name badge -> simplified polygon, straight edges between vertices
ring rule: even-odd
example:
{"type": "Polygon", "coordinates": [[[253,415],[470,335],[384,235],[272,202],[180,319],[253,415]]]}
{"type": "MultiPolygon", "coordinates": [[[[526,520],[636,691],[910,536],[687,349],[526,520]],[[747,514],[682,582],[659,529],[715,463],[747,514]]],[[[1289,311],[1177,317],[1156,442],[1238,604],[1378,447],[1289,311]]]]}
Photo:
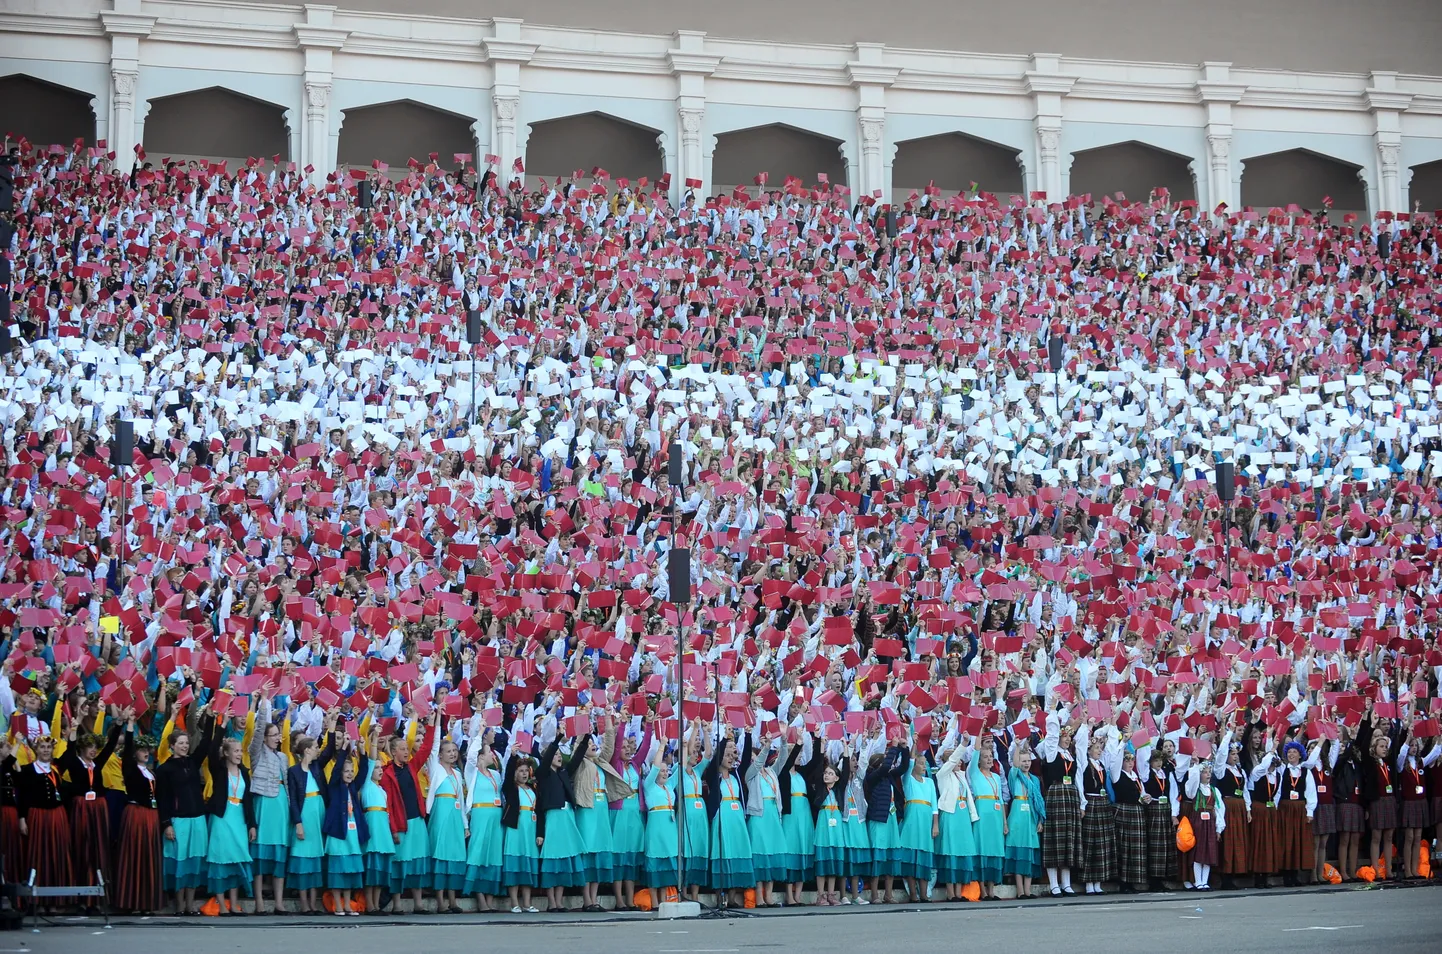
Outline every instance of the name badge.
{"type": "Polygon", "coordinates": [[[828,827],[836,827],[838,823],[836,818],[828,818],[828,827]]]}
{"type": "Polygon", "coordinates": [[[999,812],[1003,810],[1003,805],[999,802],[994,804],[995,810],[999,812]]]}
{"type": "Polygon", "coordinates": [[[1069,786],[1072,784],[1072,776],[1064,776],[1062,780],[1062,784],[1069,786]]]}
{"type": "Polygon", "coordinates": [[[848,816],[855,818],[860,814],[856,808],[850,808],[848,811],[848,816]]]}
{"type": "Polygon", "coordinates": [[[1385,788],[1385,794],[1393,794],[1393,789],[1391,785],[1387,785],[1385,788]]]}
{"type": "Polygon", "coordinates": [[[1274,801],[1268,801],[1265,806],[1270,809],[1275,809],[1276,805],[1274,801]]]}
{"type": "Polygon", "coordinates": [[[1157,800],[1160,805],[1166,805],[1170,802],[1168,796],[1160,796],[1157,800]]]}
{"type": "Polygon", "coordinates": [[[458,812],[462,812],[464,810],[462,805],[460,799],[455,799],[453,800],[455,808],[458,812]]]}
{"type": "Polygon", "coordinates": [[[354,831],[357,828],[355,819],[352,817],[348,818],[347,825],[348,830],[354,831]]]}
{"type": "Polygon", "coordinates": [[[1024,813],[1029,813],[1029,805],[1025,802],[1019,802],[1018,805],[1020,811],[1024,813]]]}
{"type": "Polygon", "coordinates": [[[694,801],[694,807],[699,810],[700,809],[704,809],[704,803],[700,800],[694,801]]]}
{"type": "Polygon", "coordinates": [[[739,803],[735,802],[731,802],[731,809],[734,811],[739,811],[740,807],[739,803]]]}
{"type": "Polygon", "coordinates": [[[1204,811],[1199,814],[1199,818],[1203,821],[1207,821],[1211,820],[1211,813],[1204,811]]]}
{"type": "Polygon", "coordinates": [[[1316,789],[1318,793],[1327,793],[1327,785],[1317,785],[1316,789]]]}
{"type": "Polygon", "coordinates": [[[1289,792],[1289,800],[1297,800],[1300,798],[1300,794],[1295,791],[1289,792]]]}
{"type": "Polygon", "coordinates": [[[1423,785],[1417,785],[1415,788],[1415,794],[1420,795],[1425,795],[1425,789],[1423,785]]]}
{"type": "Polygon", "coordinates": [[[91,802],[96,800],[96,793],[93,791],[87,791],[85,794],[84,801],[91,802]]]}

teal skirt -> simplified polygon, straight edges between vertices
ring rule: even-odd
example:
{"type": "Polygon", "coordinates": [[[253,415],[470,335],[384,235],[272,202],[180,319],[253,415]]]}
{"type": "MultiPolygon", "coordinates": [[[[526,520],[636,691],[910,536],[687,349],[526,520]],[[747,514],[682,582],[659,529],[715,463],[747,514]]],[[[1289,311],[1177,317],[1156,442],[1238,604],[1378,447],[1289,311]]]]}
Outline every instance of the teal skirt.
{"type": "Polygon", "coordinates": [[[675,811],[649,811],[645,828],[645,849],[642,881],[650,888],[678,887],[677,876],[677,854],[678,846],[675,811]]]}
{"type": "Polygon", "coordinates": [[[597,800],[591,808],[578,807],[573,809],[574,820],[583,847],[582,864],[585,883],[615,881],[614,870],[615,863],[609,810],[604,801],[597,800]]]}
{"type": "Polygon", "coordinates": [[[322,831],[324,812],[323,797],[305,797],[302,808],[301,823],[304,839],[297,836],[292,840],[287,865],[287,885],[296,889],[312,889],[324,887],[323,863],[325,851],[325,841],[322,831]]]}
{"type": "Polygon", "coordinates": [[[257,836],[250,849],[255,875],[259,877],[285,878],[286,874],[289,844],[292,830],[289,814],[289,799],[286,787],[282,785],[277,796],[255,796],[254,803],[257,836]]]}
{"type": "Polygon", "coordinates": [[[751,843],[741,802],[722,800],[711,827],[710,884],[715,889],[735,889],[752,887],[756,884],[751,843]]]}
{"type": "Polygon", "coordinates": [[[162,877],[164,890],[172,893],[179,890],[203,887],[206,883],[206,862],[209,837],[207,815],[190,818],[173,817],[169,823],[174,833],[174,840],[167,839],[162,835],[162,877]]]}
{"type": "Polygon", "coordinates": [[[968,809],[959,803],[954,813],[941,812],[940,831],[936,841],[934,862],[936,869],[937,881],[942,884],[967,884],[977,880],[976,844],[968,809]]]}
{"type": "Polygon", "coordinates": [[[364,855],[364,864],[363,887],[389,888],[391,881],[391,876],[393,852],[389,851],[384,852],[367,850],[364,855]]]}
{"type": "Polygon", "coordinates": [[[326,855],[325,864],[326,869],[325,884],[327,888],[338,890],[353,890],[363,887],[365,868],[365,859],[360,850],[357,834],[353,831],[349,831],[346,839],[330,837],[325,838],[326,855]]]}
{"type": "Polygon", "coordinates": [[[933,809],[930,804],[907,805],[905,818],[899,828],[896,874],[906,877],[929,881],[933,873],[935,840],[932,835],[933,819],[933,809]]]}
{"type": "Polygon", "coordinates": [[[973,829],[977,845],[977,867],[976,880],[994,883],[1002,880],[1004,867],[1005,847],[1003,812],[998,809],[996,800],[978,799],[979,820],[974,824],[973,829]]]}
{"type": "Polygon", "coordinates": [[[503,866],[502,879],[504,887],[535,887],[539,881],[539,857],[536,845],[536,828],[533,810],[522,809],[518,814],[517,828],[505,828],[503,832],[503,866]]]}
{"type": "MultiPolygon", "coordinates": [[[[788,882],[796,883],[808,881],[815,875],[815,845],[816,827],[814,823],[809,800],[804,791],[799,792],[793,791],[790,812],[783,816],[782,824],[785,840],[788,882]]],[[[823,813],[836,818],[835,813],[823,813]]],[[[793,780],[793,788],[797,783],[793,780]]]]}
{"type": "Polygon", "coordinates": [[[791,866],[783,824],[776,801],[769,798],[762,798],[762,815],[748,817],[747,827],[752,851],[753,872],[756,882],[784,882],[788,880],[791,866]]]}
{"type": "Polygon", "coordinates": [[[429,888],[439,891],[460,891],[464,889],[467,864],[467,850],[465,828],[465,817],[457,799],[437,797],[434,802],[427,825],[428,841],[431,863],[429,888]]]}
{"type": "Polygon", "coordinates": [[[561,808],[548,810],[545,817],[545,836],[540,852],[540,886],[544,888],[559,887],[578,887],[586,884],[586,872],[582,856],[584,849],[570,804],[561,808]]]}
{"type": "Polygon", "coordinates": [[[407,827],[400,839],[392,856],[390,880],[393,894],[408,889],[424,889],[430,885],[430,873],[429,838],[425,818],[417,817],[408,820],[407,827]]]}
{"type": "Polygon", "coordinates": [[[684,814],[682,819],[685,848],[682,875],[684,884],[700,886],[706,883],[709,869],[710,825],[703,801],[698,798],[684,800],[684,814]]]}
{"type": "Polygon", "coordinates": [[[872,867],[872,855],[869,832],[863,817],[859,814],[847,814],[841,825],[842,835],[846,852],[846,875],[856,877],[870,875],[872,867]]]}
{"type": "MultiPolygon", "coordinates": [[[[620,881],[637,881],[644,866],[645,851],[645,825],[641,814],[639,798],[633,796],[622,802],[622,808],[610,811],[613,857],[613,879],[620,881]]],[[[672,831],[674,842],[674,821],[672,831]]]]}
{"type": "Polygon", "coordinates": [[[896,875],[900,856],[899,831],[894,813],[884,822],[867,821],[866,828],[871,847],[871,864],[869,874],[881,877],[896,875]]]}
{"type": "MultiPolygon", "coordinates": [[[[845,824],[841,822],[839,813],[833,806],[824,806],[816,819],[814,830],[813,863],[814,872],[817,877],[840,877],[847,875],[847,848],[845,840],[845,824]]],[[[810,820],[810,812],[808,807],[806,818],[810,820]]]]}
{"type": "Polygon", "coordinates": [[[503,893],[504,840],[501,822],[502,809],[493,807],[473,808],[470,815],[470,834],[467,848],[464,893],[468,895],[498,895],[503,893]]]}
{"type": "Polygon", "coordinates": [[[252,893],[253,873],[245,815],[242,805],[227,803],[225,815],[218,818],[212,816],[206,853],[206,882],[208,892],[217,894],[234,889],[243,889],[247,897],[252,893]]]}

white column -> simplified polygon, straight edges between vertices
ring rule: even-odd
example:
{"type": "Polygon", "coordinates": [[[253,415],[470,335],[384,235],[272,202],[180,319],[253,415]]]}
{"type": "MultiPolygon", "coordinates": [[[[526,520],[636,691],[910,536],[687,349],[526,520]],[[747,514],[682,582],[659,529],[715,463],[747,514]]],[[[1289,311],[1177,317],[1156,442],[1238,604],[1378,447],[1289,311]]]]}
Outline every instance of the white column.
{"type": "Polygon", "coordinates": [[[521,104],[520,68],[531,60],[537,45],[523,42],[521,38],[522,20],[510,18],[493,18],[494,35],[481,42],[487,59],[492,65],[492,149],[498,160],[497,176],[501,183],[509,183],[516,178],[524,179],[524,174],[514,172],[514,162],[523,156],[524,143],[528,136],[518,136],[518,126],[521,104]]]}
{"type": "Polygon", "coordinates": [[[1367,105],[1374,118],[1374,136],[1378,174],[1375,191],[1375,207],[1370,210],[1374,216],[1379,211],[1399,213],[1407,210],[1399,161],[1401,145],[1400,116],[1410,105],[1414,94],[1396,89],[1397,73],[1374,71],[1371,75],[1371,85],[1366,91],[1367,105]]]}
{"type": "Polygon", "coordinates": [[[1076,77],[1059,73],[1061,56],[1054,54],[1034,54],[1032,58],[1032,69],[1024,74],[1026,90],[1033,102],[1037,170],[1035,180],[1037,190],[1046,193],[1048,201],[1058,201],[1066,196],[1066,175],[1061,156],[1061,137],[1063,121],[1063,100],[1076,81],[1076,77]]]}
{"type": "Polygon", "coordinates": [[[675,152],[675,168],[672,172],[672,196],[678,200],[687,190],[690,181],[700,196],[710,188],[703,146],[703,134],[705,126],[706,78],[716,70],[720,57],[705,53],[705,33],[698,31],[679,30],[673,36],[675,46],[668,51],[668,64],[676,82],[677,148],[675,152]]]}
{"type": "Polygon", "coordinates": [[[1203,77],[1195,86],[1197,94],[1206,111],[1207,171],[1205,179],[1206,193],[1198,195],[1199,206],[1207,210],[1226,204],[1225,215],[1240,211],[1239,178],[1234,172],[1232,154],[1233,123],[1232,106],[1239,102],[1246,90],[1245,84],[1230,82],[1230,62],[1206,62],[1202,64],[1203,77]]]}
{"type": "Polygon", "coordinates": [[[303,87],[299,154],[291,157],[299,170],[311,169],[309,176],[313,182],[323,183],[336,166],[336,156],[333,148],[332,115],[333,53],[342,48],[349,33],[333,27],[334,7],[307,4],[305,8],[306,21],[295,25],[294,34],[304,58],[303,87]]]}
{"type": "Polygon", "coordinates": [[[101,12],[102,23],[111,43],[110,59],[111,81],[107,136],[108,149],[116,154],[115,166],[121,171],[128,171],[134,167],[136,157],[135,148],[143,140],[143,127],[137,120],[136,100],[139,88],[139,61],[140,41],[149,36],[156,17],[140,14],[140,0],[116,0],[114,10],[101,12]]]}
{"type": "Polygon", "coordinates": [[[858,42],[855,46],[855,59],[847,63],[849,81],[857,92],[857,138],[860,148],[855,158],[856,176],[851,184],[855,200],[869,195],[882,204],[889,204],[891,200],[886,147],[886,89],[896,81],[901,68],[884,64],[885,48],[883,44],[871,42],[858,42]]]}

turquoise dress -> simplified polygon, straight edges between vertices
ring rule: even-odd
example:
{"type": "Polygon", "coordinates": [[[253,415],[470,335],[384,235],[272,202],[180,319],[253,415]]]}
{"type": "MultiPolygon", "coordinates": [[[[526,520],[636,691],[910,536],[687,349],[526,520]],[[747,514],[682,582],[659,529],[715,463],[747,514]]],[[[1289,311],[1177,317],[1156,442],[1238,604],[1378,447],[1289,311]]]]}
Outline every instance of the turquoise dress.
{"type": "Polygon", "coordinates": [[[935,859],[936,875],[938,883],[965,885],[977,880],[977,851],[976,840],[967,800],[959,798],[954,812],[940,812],[940,831],[936,840],[935,859]]]}
{"type": "MultiPolygon", "coordinates": [[[[845,841],[845,829],[834,791],[827,794],[815,823],[814,836],[814,871],[816,877],[843,877],[847,872],[847,849],[845,841]]],[[[809,804],[806,810],[806,819],[811,820],[809,804]]],[[[797,809],[793,806],[793,815],[797,809]]]]}
{"type": "Polygon", "coordinates": [[[469,842],[467,846],[464,894],[498,895],[503,893],[504,839],[501,821],[501,778],[498,772],[487,769],[476,769],[470,794],[469,842]]]}
{"type": "Polygon", "coordinates": [[[260,877],[285,878],[287,871],[288,850],[292,831],[288,790],[283,779],[276,796],[253,795],[253,801],[257,836],[250,846],[255,876],[260,877]]]}
{"type": "Polygon", "coordinates": [[[364,886],[369,887],[388,887],[391,879],[391,865],[395,847],[387,806],[386,791],[368,777],[361,790],[361,798],[364,809],[368,837],[366,842],[364,856],[364,886]]]}
{"type": "Polygon", "coordinates": [[[719,780],[720,802],[716,817],[712,820],[710,865],[711,887],[719,889],[736,889],[753,887],[756,883],[751,844],[746,824],[741,797],[740,783],[733,776],[725,776],[719,780]]]}
{"type": "Polygon", "coordinates": [[[906,800],[903,820],[899,828],[899,840],[897,874],[929,882],[933,873],[935,840],[932,833],[936,813],[937,794],[934,780],[927,775],[918,779],[910,771],[904,776],[903,784],[906,800]]]}
{"type": "Polygon", "coordinates": [[[559,808],[546,811],[544,819],[544,839],[540,852],[540,886],[544,888],[561,887],[578,887],[586,884],[586,871],[584,859],[584,847],[576,822],[573,807],[568,803],[559,808]]]}
{"type": "Polygon", "coordinates": [[[225,783],[228,789],[226,807],[223,816],[211,816],[206,856],[206,881],[208,891],[215,894],[238,888],[248,897],[252,894],[252,866],[247,825],[244,808],[246,789],[244,778],[238,772],[233,776],[227,773],[225,783]]]}
{"type": "Polygon", "coordinates": [[[629,764],[625,764],[621,775],[633,791],[632,795],[622,801],[619,808],[610,811],[613,857],[613,879],[620,881],[638,881],[643,871],[646,852],[645,822],[642,815],[640,793],[642,786],[639,772],[629,764]]]}
{"type": "Polygon", "coordinates": [[[535,793],[531,788],[517,787],[519,802],[516,828],[503,828],[503,883],[505,887],[535,887],[539,880],[539,857],[536,845],[537,833],[535,811],[535,793]]]}
{"type": "Polygon", "coordinates": [[[1008,814],[1008,829],[1004,837],[1005,853],[1004,874],[1036,878],[1042,875],[1040,836],[1037,831],[1037,824],[1044,819],[1044,805],[1039,786],[1035,786],[1029,777],[1012,767],[1008,774],[1008,786],[1013,796],[1008,814]]]}
{"type": "Polygon", "coordinates": [[[463,784],[459,770],[440,768],[429,781],[434,787],[433,800],[427,825],[428,843],[431,860],[431,887],[438,891],[462,891],[465,887],[467,865],[466,824],[463,784]]]}
{"type": "Polygon", "coordinates": [[[209,836],[207,815],[191,817],[172,817],[169,822],[174,834],[174,840],[167,839],[162,835],[162,880],[164,891],[172,893],[182,889],[203,887],[206,882],[206,861],[209,836]]]}
{"type": "Polygon", "coordinates": [[[682,794],[682,820],[686,850],[683,864],[682,879],[684,885],[704,885],[707,881],[710,839],[709,833],[710,825],[703,798],[700,776],[696,769],[692,767],[671,776],[670,787],[675,794],[684,777],[684,790],[682,794]]]}
{"type": "Polygon", "coordinates": [[[855,798],[858,782],[851,782],[847,787],[842,823],[842,832],[846,850],[846,876],[861,877],[870,874],[872,866],[872,853],[868,829],[860,802],[855,798]]]}
{"type": "MultiPolygon", "coordinates": [[[[396,842],[391,862],[390,889],[395,895],[406,889],[424,889],[432,884],[429,836],[426,817],[422,816],[407,819],[405,828],[396,842]]],[[[403,772],[410,771],[408,767],[392,765],[386,771],[403,772]]],[[[404,804],[390,807],[395,811],[406,815],[404,804]]],[[[417,795],[424,809],[424,801],[417,783],[417,795]]]]}
{"type": "Polygon", "coordinates": [[[813,820],[805,779],[799,772],[793,771],[789,774],[791,788],[789,809],[782,819],[786,850],[787,876],[785,880],[792,883],[807,882],[816,875],[816,844],[817,824],[813,820]]]}
{"type": "Polygon", "coordinates": [[[648,817],[645,826],[644,884],[653,889],[677,887],[677,864],[678,838],[674,805],[674,793],[670,787],[662,787],[658,780],[659,768],[653,765],[647,772],[644,791],[648,817]]]}
{"type": "Polygon", "coordinates": [[[583,846],[582,864],[585,882],[610,882],[616,879],[614,873],[615,863],[611,828],[604,773],[597,766],[592,791],[592,807],[576,806],[574,810],[575,824],[583,846]]]}
{"type": "Polygon", "coordinates": [[[979,819],[973,827],[977,848],[977,860],[976,881],[995,883],[1002,880],[1005,854],[1004,817],[1005,805],[1003,799],[1001,776],[994,772],[984,773],[974,764],[968,768],[968,780],[977,802],[979,819]]]}
{"type": "MultiPolygon", "coordinates": [[[[897,822],[894,796],[885,822],[866,821],[865,825],[871,848],[870,857],[871,861],[869,870],[864,873],[877,877],[893,876],[897,874],[900,854],[899,827],[897,822]]],[[[890,780],[886,779],[881,784],[890,784],[890,780]]]]}
{"type": "Polygon", "coordinates": [[[752,852],[753,868],[756,882],[784,882],[788,880],[789,870],[786,839],[779,807],[779,783],[774,773],[768,769],[760,769],[757,779],[762,793],[762,814],[747,816],[747,826],[752,852]]]}
{"type": "Polygon", "coordinates": [[[320,888],[324,886],[323,862],[325,854],[325,847],[322,829],[325,810],[324,798],[311,771],[305,771],[306,787],[300,814],[304,838],[293,838],[290,848],[287,867],[287,887],[302,889],[320,888]]]}
{"type": "Polygon", "coordinates": [[[326,886],[334,890],[353,890],[363,887],[365,868],[365,860],[359,840],[359,827],[366,819],[356,819],[352,800],[347,793],[345,799],[346,826],[344,838],[325,836],[325,846],[326,886]]]}

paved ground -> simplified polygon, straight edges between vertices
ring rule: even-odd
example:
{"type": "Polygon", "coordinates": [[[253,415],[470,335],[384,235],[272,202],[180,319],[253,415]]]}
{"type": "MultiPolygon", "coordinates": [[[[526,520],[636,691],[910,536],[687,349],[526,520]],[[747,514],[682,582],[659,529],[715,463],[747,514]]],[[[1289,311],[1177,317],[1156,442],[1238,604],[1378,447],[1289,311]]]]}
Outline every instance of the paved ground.
{"type": "Polygon", "coordinates": [[[0,954],[231,954],[254,954],[324,945],[331,954],[390,954],[415,950],[433,954],[487,950],[585,951],[589,954],[744,954],[750,952],[860,951],[953,954],[957,949],[1008,950],[1048,938],[1047,948],[1074,954],[1154,954],[1181,950],[1254,951],[1281,954],[1368,950],[1399,954],[1442,951],[1442,887],[1323,889],[1246,894],[1183,894],[1035,902],[766,912],[754,917],[660,923],[647,915],[484,917],[471,915],[401,919],[271,918],[122,921],[107,931],[94,919],[76,919],[32,933],[0,933],[0,954]]]}

